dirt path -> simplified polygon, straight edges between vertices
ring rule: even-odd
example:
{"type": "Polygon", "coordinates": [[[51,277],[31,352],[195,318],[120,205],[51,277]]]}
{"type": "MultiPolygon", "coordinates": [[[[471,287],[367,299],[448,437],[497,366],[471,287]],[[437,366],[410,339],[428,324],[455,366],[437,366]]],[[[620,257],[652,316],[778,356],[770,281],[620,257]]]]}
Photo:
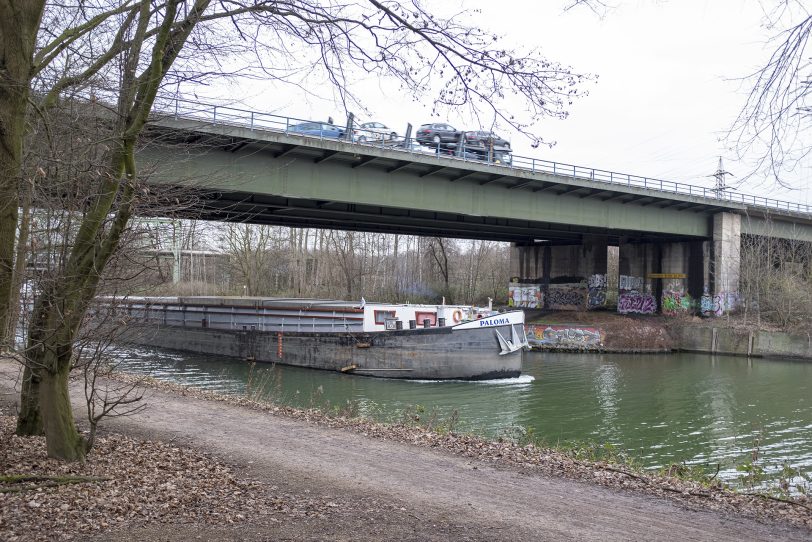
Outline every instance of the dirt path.
{"type": "MultiPolygon", "coordinates": [[[[146,539],[163,540],[208,539],[235,540],[470,540],[704,540],[727,541],[757,540],[808,541],[812,536],[808,530],[762,524],[749,519],[682,508],[673,502],[542,475],[494,468],[480,462],[402,443],[372,439],[352,432],[328,428],[220,402],[184,397],[158,390],[148,391],[148,410],[134,417],[110,420],[106,429],[152,439],[169,440],[211,453],[239,467],[242,474],[277,488],[326,498],[335,503],[334,511],[326,518],[277,523],[257,521],[230,527],[197,527],[169,528],[160,525],[110,533],[99,539],[146,539]]],[[[17,400],[8,363],[0,365],[0,403],[9,404],[17,400]]]]}

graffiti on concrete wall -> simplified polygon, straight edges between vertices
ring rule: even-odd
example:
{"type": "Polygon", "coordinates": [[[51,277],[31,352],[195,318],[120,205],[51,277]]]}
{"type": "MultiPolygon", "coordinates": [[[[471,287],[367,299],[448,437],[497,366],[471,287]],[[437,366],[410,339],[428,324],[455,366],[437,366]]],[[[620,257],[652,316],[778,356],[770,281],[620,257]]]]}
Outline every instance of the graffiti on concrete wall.
{"type": "Polygon", "coordinates": [[[594,274],[589,277],[588,282],[588,288],[607,288],[607,275],[603,274],[594,274]]]}
{"type": "Polygon", "coordinates": [[[592,274],[588,280],[588,287],[587,304],[589,308],[595,308],[603,306],[606,304],[607,283],[607,275],[603,274],[592,274]]]}
{"type": "Polygon", "coordinates": [[[509,292],[508,305],[513,307],[530,308],[534,309],[543,307],[543,296],[540,285],[536,284],[509,283],[509,292]]]}
{"type": "Polygon", "coordinates": [[[588,298],[587,300],[589,308],[594,308],[604,306],[606,303],[606,288],[589,288],[588,293],[588,298]]]}
{"type": "Polygon", "coordinates": [[[580,310],[586,307],[588,293],[583,283],[569,284],[553,284],[549,285],[546,302],[549,309],[558,310],[580,310]]]}
{"type": "Polygon", "coordinates": [[[526,335],[531,346],[551,346],[573,348],[593,347],[602,345],[603,341],[603,331],[599,328],[588,326],[566,325],[527,324],[525,327],[526,335]]]}
{"type": "Polygon", "coordinates": [[[662,292],[662,313],[666,315],[674,315],[690,311],[694,305],[693,299],[686,292],[672,290],[668,290],[662,292]]]}
{"type": "Polygon", "coordinates": [[[733,293],[724,292],[714,295],[710,295],[706,289],[704,294],[700,299],[700,311],[703,316],[722,316],[726,312],[732,311],[736,308],[738,301],[738,296],[733,293]]]}
{"type": "Polygon", "coordinates": [[[700,311],[703,316],[722,316],[724,313],[724,300],[722,295],[716,295],[712,296],[706,293],[700,298],[700,311]]]}
{"type": "Polygon", "coordinates": [[[619,275],[619,290],[624,291],[643,291],[643,277],[632,276],[626,275],[619,275]]]}
{"type": "Polygon", "coordinates": [[[624,293],[619,296],[618,301],[618,313],[623,314],[635,313],[640,314],[654,314],[657,309],[655,297],[649,294],[633,293],[624,293]]]}

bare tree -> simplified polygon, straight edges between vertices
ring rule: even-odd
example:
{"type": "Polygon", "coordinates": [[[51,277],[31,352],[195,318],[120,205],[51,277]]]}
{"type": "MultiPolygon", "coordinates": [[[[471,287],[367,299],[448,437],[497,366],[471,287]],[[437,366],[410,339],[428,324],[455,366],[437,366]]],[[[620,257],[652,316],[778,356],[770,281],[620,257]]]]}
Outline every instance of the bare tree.
{"type": "Polygon", "coordinates": [[[442,279],[440,290],[442,295],[448,303],[454,303],[454,293],[451,284],[452,271],[450,265],[453,253],[457,250],[453,240],[439,237],[434,237],[429,240],[427,249],[436,270],[442,279]]]}
{"type": "Polygon", "coordinates": [[[731,131],[731,136],[740,155],[751,155],[757,158],[756,172],[772,178],[779,186],[789,186],[784,180],[786,172],[797,170],[812,152],[809,127],[812,115],[812,62],[808,48],[812,24],[812,14],[807,3],[794,0],[775,0],[766,12],[764,26],[776,32],[771,41],[772,53],[767,62],[746,79],[752,87],[731,131]]]}
{"type": "Polygon", "coordinates": [[[241,295],[255,296],[260,295],[270,295],[273,291],[272,278],[286,262],[283,256],[283,250],[274,234],[275,230],[272,226],[244,224],[228,224],[220,236],[221,249],[229,256],[232,280],[237,283],[237,292],[241,295]]]}
{"type": "MultiPolygon", "coordinates": [[[[99,116],[108,120],[100,146],[105,160],[83,170],[87,188],[78,218],[71,222],[73,238],[57,280],[35,302],[26,351],[33,369],[23,394],[21,420],[40,420],[44,425],[49,456],[81,461],[88,447],[74,426],[68,391],[68,379],[76,334],[99,286],[103,272],[121,242],[138,199],[140,186],[135,150],[159,91],[164,87],[198,82],[222,72],[222,55],[252,52],[256,61],[245,68],[279,78],[291,77],[290,65],[314,66],[335,86],[344,101],[353,99],[350,82],[358,71],[393,77],[415,96],[429,98],[437,107],[470,108],[474,114],[487,113],[541,142],[531,127],[544,116],[562,117],[574,97],[580,95],[583,77],[535,52],[522,52],[503,47],[493,34],[461,22],[461,16],[440,19],[416,0],[407,5],[395,0],[347,4],[302,0],[170,0],[158,3],[149,0],[52,2],[25,0],[0,0],[2,78],[0,82],[0,227],[0,330],[6,330],[15,296],[11,290],[20,197],[22,145],[28,111],[44,112],[71,91],[75,99],[88,98],[99,116]],[[527,114],[518,118],[500,105],[507,95],[523,97],[527,114]]],[[[37,432],[38,422],[18,424],[37,432]]]]}

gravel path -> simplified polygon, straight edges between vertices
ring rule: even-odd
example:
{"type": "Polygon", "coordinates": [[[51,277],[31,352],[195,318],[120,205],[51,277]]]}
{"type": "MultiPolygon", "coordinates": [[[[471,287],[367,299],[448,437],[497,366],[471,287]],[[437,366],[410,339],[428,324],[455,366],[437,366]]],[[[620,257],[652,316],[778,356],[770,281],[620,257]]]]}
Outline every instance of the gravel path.
{"type": "MultiPolygon", "coordinates": [[[[293,491],[322,498],[332,503],[329,515],[297,521],[253,520],[249,509],[247,523],[223,527],[185,525],[177,528],[162,525],[127,527],[102,535],[98,540],[139,539],[169,540],[202,539],[241,540],[548,540],[704,540],[727,541],[758,540],[811,541],[812,531],[781,524],[764,524],[744,517],[703,510],[690,510],[670,500],[514,469],[496,469],[483,462],[399,442],[369,438],[355,432],[327,427],[221,402],[203,400],[159,390],[148,391],[148,410],[136,416],[107,421],[105,429],[134,436],[167,441],[208,452],[239,468],[239,474],[257,480],[276,491],[293,491]]],[[[0,366],[0,403],[8,405],[17,399],[7,363],[0,366]]]]}

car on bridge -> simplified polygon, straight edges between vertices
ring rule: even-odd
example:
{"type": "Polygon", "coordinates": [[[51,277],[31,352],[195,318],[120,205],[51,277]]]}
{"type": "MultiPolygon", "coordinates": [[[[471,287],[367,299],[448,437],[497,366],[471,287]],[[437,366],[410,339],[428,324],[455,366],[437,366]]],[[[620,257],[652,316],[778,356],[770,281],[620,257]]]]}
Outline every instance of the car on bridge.
{"type": "Polygon", "coordinates": [[[361,124],[355,129],[353,131],[354,140],[359,143],[364,143],[370,141],[390,141],[398,138],[397,132],[389,128],[382,123],[373,121],[361,124]]]}
{"type": "Polygon", "coordinates": [[[305,122],[288,127],[288,132],[302,135],[327,138],[342,138],[346,130],[342,127],[331,124],[318,122],[305,122]]]}
{"type": "Polygon", "coordinates": [[[480,130],[478,131],[466,131],[463,135],[463,144],[466,150],[477,152],[511,152],[510,143],[493,132],[480,130]]]}
{"type": "Polygon", "coordinates": [[[443,147],[456,147],[461,132],[449,124],[443,123],[431,123],[421,125],[417,130],[415,138],[420,144],[434,148],[443,147]]]}

